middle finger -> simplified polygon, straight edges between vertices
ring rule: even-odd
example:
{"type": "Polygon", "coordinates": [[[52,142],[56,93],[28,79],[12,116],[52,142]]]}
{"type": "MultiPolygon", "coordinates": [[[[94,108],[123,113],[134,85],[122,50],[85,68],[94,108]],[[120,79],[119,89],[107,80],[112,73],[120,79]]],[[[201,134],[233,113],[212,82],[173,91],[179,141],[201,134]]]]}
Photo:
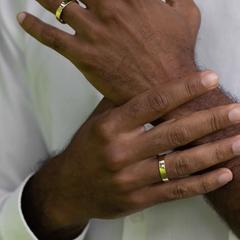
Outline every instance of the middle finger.
{"type": "Polygon", "coordinates": [[[207,135],[228,127],[232,125],[236,124],[240,122],[240,104],[234,104],[225,106],[197,112],[189,116],[173,122],[162,124],[143,134],[142,138],[138,138],[136,145],[141,147],[134,153],[141,159],[146,159],[155,156],[159,153],[167,151],[187,144],[203,137],[207,135]]]}
{"type": "MultiPolygon", "coordinates": [[[[191,149],[180,152],[176,152],[166,155],[164,159],[166,167],[167,175],[170,180],[182,178],[196,173],[232,159],[235,157],[240,155],[240,136],[236,136],[238,137],[234,137],[209,144],[202,145],[191,149]]],[[[162,180],[160,176],[158,162],[157,158],[152,158],[136,164],[135,169],[136,174],[133,177],[137,187],[145,187],[145,186],[161,182],[162,180]]]]}

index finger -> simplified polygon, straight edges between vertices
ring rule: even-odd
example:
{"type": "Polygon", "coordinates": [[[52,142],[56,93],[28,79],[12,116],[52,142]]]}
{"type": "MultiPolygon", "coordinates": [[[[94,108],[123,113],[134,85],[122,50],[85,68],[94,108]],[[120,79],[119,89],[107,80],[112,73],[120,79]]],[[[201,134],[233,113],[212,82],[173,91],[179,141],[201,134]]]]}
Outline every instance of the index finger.
{"type": "Polygon", "coordinates": [[[215,89],[218,85],[218,77],[215,73],[210,71],[200,73],[196,73],[183,81],[169,83],[163,85],[157,89],[150,90],[134,98],[124,105],[121,106],[112,111],[113,116],[115,119],[116,124],[120,130],[127,129],[131,129],[136,128],[145,124],[151,122],[168,113],[175,109],[181,105],[198,97],[211,90],[215,89]]]}

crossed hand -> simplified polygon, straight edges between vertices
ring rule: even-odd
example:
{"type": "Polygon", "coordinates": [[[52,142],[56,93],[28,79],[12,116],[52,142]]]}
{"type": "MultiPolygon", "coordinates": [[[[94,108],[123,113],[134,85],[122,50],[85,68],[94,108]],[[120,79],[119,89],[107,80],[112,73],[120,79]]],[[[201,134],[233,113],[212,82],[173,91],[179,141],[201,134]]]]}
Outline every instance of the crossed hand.
{"type": "MultiPolygon", "coordinates": [[[[61,18],[75,30],[74,36],[43,22],[30,14],[22,13],[18,17],[19,22],[26,31],[42,43],[54,49],[67,58],[85,75],[87,79],[111,101],[103,100],[96,112],[79,130],[70,145],[64,153],[51,160],[31,179],[25,192],[26,207],[23,206],[26,219],[36,234],[44,239],[69,239],[77,236],[90,218],[113,218],[123,216],[162,202],[203,194],[221,187],[233,179],[230,169],[222,168],[201,175],[191,176],[205,169],[228,160],[239,154],[239,137],[232,138],[170,154],[165,157],[165,165],[170,183],[162,183],[157,158],[158,153],[173,149],[187,144],[204,136],[240,122],[239,105],[225,106],[194,113],[186,117],[165,122],[146,132],[143,125],[167,114],[181,105],[217,87],[217,76],[210,72],[199,73],[194,63],[194,49],[200,21],[199,11],[192,0],[166,1],[146,0],[84,0],[85,8],[73,2],[64,9],[61,18]],[[119,105],[114,107],[112,103],[119,105]]],[[[39,0],[37,1],[54,14],[62,2],[53,0],[39,0]]]]}

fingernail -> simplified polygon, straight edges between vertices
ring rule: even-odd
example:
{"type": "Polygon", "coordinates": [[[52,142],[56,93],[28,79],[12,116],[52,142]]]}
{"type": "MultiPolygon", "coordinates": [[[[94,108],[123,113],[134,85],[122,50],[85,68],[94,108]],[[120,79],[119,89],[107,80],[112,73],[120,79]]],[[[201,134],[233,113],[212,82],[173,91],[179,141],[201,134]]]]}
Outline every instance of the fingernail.
{"type": "Polygon", "coordinates": [[[221,185],[224,185],[232,181],[233,180],[233,176],[231,171],[229,171],[231,170],[227,171],[223,173],[219,176],[218,180],[221,185]]]}
{"type": "Polygon", "coordinates": [[[240,155],[240,139],[239,139],[235,141],[232,146],[233,153],[236,155],[240,155]]]}
{"type": "Polygon", "coordinates": [[[21,24],[22,24],[24,20],[26,17],[26,13],[22,13],[24,12],[20,13],[17,15],[17,19],[20,25],[21,24]]]}
{"type": "Polygon", "coordinates": [[[207,71],[202,73],[201,74],[202,79],[201,80],[203,85],[207,88],[208,88],[208,89],[217,87],[219,82],[219,79],[217,74],[211,71],[207,71]]]}
{"type": "Polygon", "coordinates": [[[230,111],[228,117],[229,115],[229,120],[232,122],[236,123],[240,122],[240,107],[238,107],[230,111]]]}

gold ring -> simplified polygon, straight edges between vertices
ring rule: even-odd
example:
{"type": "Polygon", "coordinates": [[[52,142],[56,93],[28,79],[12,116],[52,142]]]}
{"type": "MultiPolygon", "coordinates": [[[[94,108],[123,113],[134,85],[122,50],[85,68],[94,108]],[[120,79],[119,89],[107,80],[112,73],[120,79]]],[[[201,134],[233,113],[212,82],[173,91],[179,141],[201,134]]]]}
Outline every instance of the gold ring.
{"type": "Polygon", "coordinates": [[[79,4],[77,0],[63,0],[60,5],[56,11],[56,15],[55,13],[56,18],[60,23],[65,24],[64,20],[62,18],[63,11],[70,3],[74,3],[74,2],[78,4],[79,4]]]}
{"type": "Polygon", "coordinates": [[[164,158],[162,158],[158,157],[159,167],[159,171],[160,177],[163,182],[168,182],[170,181],[167,174],[166,166],[164,158]]]}

